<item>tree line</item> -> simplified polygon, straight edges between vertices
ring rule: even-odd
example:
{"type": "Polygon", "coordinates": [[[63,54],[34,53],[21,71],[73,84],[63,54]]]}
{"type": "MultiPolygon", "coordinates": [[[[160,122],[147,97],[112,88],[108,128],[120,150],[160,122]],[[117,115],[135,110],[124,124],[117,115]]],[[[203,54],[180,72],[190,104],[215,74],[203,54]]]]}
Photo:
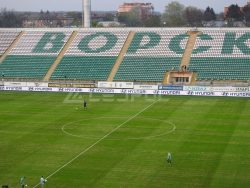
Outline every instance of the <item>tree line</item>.
{"type": "MultiPolygon", "coordinates": [[[[165,10],[162,14],[158,13],[151,14],[146,17],[141,18],[139,7],[136,7],[127,13],[122,13],[115,16],[117,20],[123,24],[123,26],[132,27],[203,27],[204,23],[218,21],[218,20],[227,22],[227,26],[234,26],[234,22],[243,22],[246,26],[250,26],[250,3],[249,3],[243,7],[239,7],[237,4],[233,4],[228,7],[226,14],[222,13],[216,14],[212,7],[208,7],[204,10],[198,8],[194,6],[190,6],[186,7],[182,4],[177,1],[173,1],[165,6],[165,10]]],[[[22,27],[23,21],[29,19],[29,13],[23,13],[12,11],[14,10],[1,9],[0,14],[0,27],[22,27]]],[[[53,11],[52,13],[48,11],[46,12],[41,11],[39,14],[39,19],[45,20],[44,25],[48,27],[52,21],[50,20],[57,20],[57,16],[53,11]]],[[[66,16],[72,17],[74,26],[80,26],[82,17],[80,12],[68,12],[66,16]]],[[[108,15],[102,19],[110,21],[115,18],[111,15],[108,15]]],[[[98,20],[93,20],[93,27],[98,27],[98,20]]],[[[63,27],[63,25],[58,17],[58,23],[55,24],[59,27],[63,27]]]]}
{"type": "Polygon", "coordinates": [[[144,20],[140,19],[138,14],[136,14],[137,10],[131,10],[131,12],[119,15],[119,21],[124,22],[127,26],[134,27],[134,26],[155,27],[203,27],[205,23],[219,21],[228,22],[227,26],[233,26],[233,23],[238,21],[243,22],[246,26],[250,26],[250,3],[249,3],[243,7],[239,7],[236,3],[229,6],[227,11],[225,14],[223,13],[216,14],[212,7],[208,7],[204,10],[198,8],[194,6],[190,6],[186,7],[182,4],[177,1],[174,1],[165,6],[165,11],[160,15],[151,15],[148,19],[144,20]]]}
{"type": "Polygon", "coordinates": [[[194,6],[190,6],[186,7],[182,4],[177,1],[173,1],[165,6],[165,11],[161,14],[156,15],[156,14],[150,16],[146,19],[140,19],[139,14],[137,8],[134,9],[127,13],[123,13],[118,16],[118,20],[123,23],[130,27],[136,27],[140,26],[149,27],[203,27],[204,23],[216,21],[225,21],[229,24],[226,26],[233,26],[233,22],[240,21],[246,24],[246,26],[250,26],[250,3],[249,3],[243,7],[239,7],[237,4],[233,4],[228,7],[228,10],[224,16],[224,12],[216,14],[212,7],[208,7],[204,10],[198,8],[194,6]]]}
{"type": "Polygon", "coordinates": [[[13,11],[10,11],[6,9],[2,9],[0,12],[0,27],[11,28],[18,27],[22,27],[22,23],[23,21],[22,17],[18,15],[18,14],[13,11]]]}

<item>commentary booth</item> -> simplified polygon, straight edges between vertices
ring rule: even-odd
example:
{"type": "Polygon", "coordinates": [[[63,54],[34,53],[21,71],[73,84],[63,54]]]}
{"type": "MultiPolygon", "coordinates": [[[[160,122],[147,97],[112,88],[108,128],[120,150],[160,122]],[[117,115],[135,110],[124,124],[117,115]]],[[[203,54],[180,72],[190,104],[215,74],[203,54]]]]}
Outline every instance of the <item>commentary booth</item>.
{"type": "Polygon", "coordinates": [[[194,71],[189,71],[186,65],[182,65],[179,70],[174,70],[174,68],[170,71],[166,71],[163,82],[163,84],[167,84],[182,85],[189,85],[195,83],[196,77],[197,77],[197,73],[193,72],[194,71]]]}

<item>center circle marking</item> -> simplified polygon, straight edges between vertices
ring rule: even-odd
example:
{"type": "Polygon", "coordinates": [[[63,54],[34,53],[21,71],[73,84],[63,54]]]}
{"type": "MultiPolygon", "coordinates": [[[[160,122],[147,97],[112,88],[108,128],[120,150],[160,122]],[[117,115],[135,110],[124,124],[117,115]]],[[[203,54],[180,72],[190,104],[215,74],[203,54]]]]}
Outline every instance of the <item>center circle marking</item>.
{"type": "MultiPolygon", "coordinates": [[[[144,117],[138,117],[133,119],[130,121],[138,119],[152,120],[153,121],[163,122],[171,126],[169,129],[159,134],[158,134],[147,136],[130,137],[124,138],[105,138],[108,140],[134,140],[147,139],[159,137],[169,134],[175,131],[176,129],[176,125],[172,122],[167,120],[163,120],[154,118],[144,117]]],[[[101,139],[102,137],[103,136],[98,137],[89,135],[82,135],[74,134],[70,132],[67,130],[66,129],[75,123],[82,122],[83,120],[82,118],[81,120],[79,120],[67,123],[63,125],[61,129],[63,133],[73,137],[83,138],[92,139],[101,139]]],[[[119,116],[113,116],[115,117],[109,116],[111,117],[99,117],[83,119],[85,120],[106,119],[126,119],[129,117],[119,116]]],[[[126,127],[126,125],[123,126],[119,128],[121,128],[121,129],[126,127]]],[[[117,125],[114,129],[118,126],[120,125],[117,125]]],[[[122,124],[121,122],[120,124],[122,124]]],[[[108,134],[107,132],[106,134],[108,134]]]]}

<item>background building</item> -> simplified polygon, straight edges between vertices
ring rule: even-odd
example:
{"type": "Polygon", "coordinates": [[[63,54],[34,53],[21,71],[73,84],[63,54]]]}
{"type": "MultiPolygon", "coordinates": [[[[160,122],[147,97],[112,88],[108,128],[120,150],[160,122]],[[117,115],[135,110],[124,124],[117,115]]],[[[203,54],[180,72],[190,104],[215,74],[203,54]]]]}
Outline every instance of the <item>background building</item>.
{"type": "Polygon", "coordinates": [[[154,8],[152,4],[153,3],[124,3],[124,4],[119,6],[118,10],[118,14],[123,13],[127,13],[133,10],[134,9],[138,8],[141,19],[145,19],[149,17],[149,16],[153,14],[154,10],[154,8]]]}

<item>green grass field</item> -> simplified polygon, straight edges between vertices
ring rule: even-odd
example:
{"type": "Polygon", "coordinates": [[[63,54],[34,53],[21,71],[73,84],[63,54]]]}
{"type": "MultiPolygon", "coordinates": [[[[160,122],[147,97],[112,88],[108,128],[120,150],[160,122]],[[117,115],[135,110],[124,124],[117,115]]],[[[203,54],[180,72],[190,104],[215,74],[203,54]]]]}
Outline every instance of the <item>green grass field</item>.
{"type": "Polygon", "coordinates": [[[77,96],[71,96],[61,93],[34,93],[0,92],[0,185],[7,185],[11,188],[20,187],[19,180],[21,176],[26,176],[27,187],[35,187],[39,182],[40,176],[49,177],[45,187],[52,188],[62,188],[105,187],[110,188],[125,187],[194,188],[198,187],[203,188],[207,187],[218,188],[248,188],[250,184],[250,100],[245,98],[183,97],[162,97],[158,99],[149,96],[95,95],[81,94],[77,96]],[[167,165],[166,156],[169,151],[173,153],[173,166],[167,165]],[[88,109],[84,110],[80,102],[82,98],[86,98],[88,102],[88,109]]]}

